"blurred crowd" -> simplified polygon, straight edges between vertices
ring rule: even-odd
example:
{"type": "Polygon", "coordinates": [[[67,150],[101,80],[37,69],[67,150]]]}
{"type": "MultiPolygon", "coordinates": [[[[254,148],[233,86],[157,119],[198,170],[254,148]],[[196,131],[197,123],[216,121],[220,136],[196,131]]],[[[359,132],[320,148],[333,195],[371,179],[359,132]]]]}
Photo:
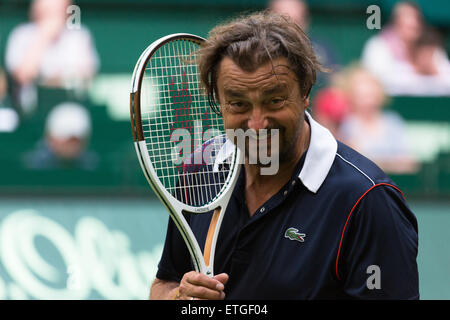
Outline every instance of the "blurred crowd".
{"type": "Polygon", "coordinates": [[[384,27],[380,33],[368,40],[363,50],[361,61],[363,65],[381,81],[388,95],[418,95],[423,96],[432,95],[450,95],[450,64],[443,46],[443,41],[439,33],[425,22],[420,9],[413,1],[398,2],[393,11],[389,24],[384,27]]]}
{"type": "Polygon", "coordinates": [[[35,148],[25,153],[22,160],[25,167],[35,169],[62,169],[75,168],[93,171],[98,161],[97,156],[88,150],[91,128],[90,114],[87,107],[73,101],[76,95],[83,95],[99,69],[99,59],[92,36],[85,26],[73,24],[68,17],[69,9],[72,4],[71,0],[32,0],[29,11],[29,22],[18,25],[10,33],[7,40],[4,61],[5,71],[0,70],[0,131],[12,132],[18,127],[20,120],[32,117],[39,103],[37,87],[64,92],[67,100],[48,107],[47,119],[42,130],[42,137],[37,140],[35,148]]]}
{"type": "MultiPolygon", "coordinates": [[[[384,109],[392,96],[450,96],[450,64],[444,48],[442,35],[426,22],[419,6],[414,1],[398,1],[395,6],[388,22],[364,44],[360,57],[356,57],[355,62],[347,66],[339,65],[337,51],[326,41],[311,35],[313,47],[321,62],[331,72],[318,74],[318,82],[324,84],[313,96],[311,109],[316,119],[325,126],[340,140],[367,156],[388,172],[402,173],[417,171],[418,165],[412,154],[404,120],[397,114],[384,109]]],[[[0,132],[14,132],[20,125],[21,120],[33,114],[38,105],[37,87],[60,89],[77,93],[84,93],[99,69],[99,58],[93,38],[85,25],[68,25],[68,9],[73,3],[69,0],[33,0],[30,6],[28,22],[16,26],[8,35],[5,56],[0,65],[0,132]]],[[[93,171],[99,158],[88,150],[91,133],[90,110],[81,103],[72,101],[62,101],[50,109],[41,136],[34,149],[24,155],[24,165],[35,169],[75,167],[93,171]]],[[[314,18],[310,13],[307,2],[300,0],[272,0],[267,3],[270,10],[290,16],[308,34],[314,18]]]]}
{"type": "MultiPolygon", "coordinates": [[[[311,107],[316,119],[333,133],[337,139],[347,144],[371,159],[388,173],[412,173],[418,170],[419,165],[412,152],[405,122],[398,113],[383,109],[388,105],[390,96],[450,96],[450,63],[444,48],[442,36],[426,22],[419,6],[414,1],[400,1],[395,4],[390,19],[377,34],[368,39],[364,46],[360,57],[348,66],[335,65],[329,57],[333,56],[331,48],[312,39],[312,44],[323,65],[332,71],[325,84],[314,96],[311,107]]],[[[268,6],[271,10],[288,15],[308,32],[307,27],[310,21],[306,2],[301,0],[272,0],[268,6]]]]}

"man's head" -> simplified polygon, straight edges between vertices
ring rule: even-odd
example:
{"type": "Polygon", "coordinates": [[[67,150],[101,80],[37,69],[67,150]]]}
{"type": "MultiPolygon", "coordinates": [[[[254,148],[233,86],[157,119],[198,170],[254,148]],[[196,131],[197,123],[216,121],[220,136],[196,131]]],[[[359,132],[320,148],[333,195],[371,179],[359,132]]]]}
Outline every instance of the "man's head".
{"type": "Polygon", "coordinates": [[[242,69],[249,72],[254,71],[259,67],[278,58],[286,58],[290,68],[297,76],[300,90],[303,98],[307,99],[310,91],[316,79],[316,72],[322,70],[318,60],[314,53],[310,40],[298,25],[286,16],[268,12],[262,12],[234,20],[226,24],[217,26],[210,32],[209,37],[200,50],[200,59],[199,63],[201,79],[207,91],[211,102],[215,105],[214,97],[219,98],[217,84],[219,63],[227,56],[242,69]]]}
{"type": "Polygon", "coordinates": [[[50,113],[47,119],[45,128],[46,140],[51,150],[58,158],[68,160],[75,160],[81,155],[87,146],[90,137],[91,129],[91,119],[89,113],[83,106],[76,103],[68,102],[64,102],[55,107],[50,113]]]}
{"type": "Polygon", "coordinates": [[[277,129],[280,135],[280,161],[293,159],[297,156],[298,146],[302,141],[301,134],[304,129],[304,112],[309,102],[309,93],[316,78],[316,71],[321,69],[308,38],[298,25],[286,17],[268,12],[251,15],[214,28],[205,44],[201,47],[199,64],[201,77],[213,106],[218,101],[226,129],[241,129],[246,130],[277,129]]]}

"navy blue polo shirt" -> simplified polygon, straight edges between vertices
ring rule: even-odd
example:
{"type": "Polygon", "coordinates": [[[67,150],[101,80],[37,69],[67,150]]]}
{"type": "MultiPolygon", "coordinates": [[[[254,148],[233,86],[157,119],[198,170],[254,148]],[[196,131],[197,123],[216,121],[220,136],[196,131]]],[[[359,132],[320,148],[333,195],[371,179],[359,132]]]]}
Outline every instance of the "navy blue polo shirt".
{"type": "MultiPolygon", "coordinates": [[[[311,130],[310,146],[298,163],[289,182],[264,204],[250,217],[245,201],[245,169],[243,168],[224,217],[217,244],[214,265],[214,274],[225,272],[229,275],[229,280],[225,287],[226,299],[419,299],[417,262],[418,234],[416,217],[409,209],[401,192],[382,170],[369,160],[344,144],[337,142],[328,130],[317,123],[307,114],[311,130]]],[[[180,282],[184,273],[193,270],[188,250],[173,222],[169,220],[168,228],[162,257],[158,266],[157,279],[180,282]]],[[[188,221],[202,249],[205,242],[211,214],[186,216],[188,221]]]]}

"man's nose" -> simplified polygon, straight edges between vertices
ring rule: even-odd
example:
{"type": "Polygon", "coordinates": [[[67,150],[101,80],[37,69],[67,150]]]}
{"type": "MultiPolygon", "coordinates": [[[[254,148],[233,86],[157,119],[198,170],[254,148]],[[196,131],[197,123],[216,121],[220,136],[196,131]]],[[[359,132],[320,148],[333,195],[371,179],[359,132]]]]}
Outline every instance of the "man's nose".
{"type": "Polygon", "coordinates": [[[250,115],[250,117],[248,120],[248,127],[249,129],[253,129],[257,131],[260,129],[266,129],[268,125],[268,121],[265,113],[261,107],[259,106],[254,106],[250,115]]]}

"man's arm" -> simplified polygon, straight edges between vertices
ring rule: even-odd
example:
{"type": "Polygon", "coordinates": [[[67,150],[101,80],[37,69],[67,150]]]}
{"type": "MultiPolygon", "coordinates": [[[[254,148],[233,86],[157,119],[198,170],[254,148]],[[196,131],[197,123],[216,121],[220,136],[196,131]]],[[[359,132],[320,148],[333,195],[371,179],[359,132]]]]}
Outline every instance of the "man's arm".
{"type": "Polygon", "coordinates": [[[179,283],[174,281],[167,281],[156,278],[155,279],[152,284],[150,291],[150,295],[149,299],[152,300],[170,300],[175,299],[179,287],[179,283]]]}
{"type": "Polygon", "coordinates": [[[415,216],[409,209],[400,191],[385,185],[379,185],[366,194],[362,199],[351,216],[342,247],[342,259],[338,269],[340,277],[343,281],[344,289],[351,297],[362,299],[419,299],[417,258],[418,248],[417,222],[415,216]]]}

